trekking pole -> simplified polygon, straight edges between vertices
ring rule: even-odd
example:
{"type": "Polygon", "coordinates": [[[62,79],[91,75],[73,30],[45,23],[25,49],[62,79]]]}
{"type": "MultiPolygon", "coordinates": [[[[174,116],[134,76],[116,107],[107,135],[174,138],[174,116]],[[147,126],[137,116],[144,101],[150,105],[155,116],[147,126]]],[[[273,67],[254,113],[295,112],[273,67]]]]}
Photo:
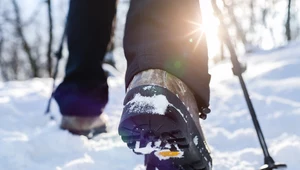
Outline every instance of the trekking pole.
{"type": "Polygon", "coordinates": [[[246,85],[242,76],[242,72],[244,71],[244,68],[242,68],[236,56],[232,54],[231,59],[233,66],[232,70],[234,75],[238,77],[242,88],[247,105],[252,118],[255,129],[264,155],[264,165],[260,167],[260,170],[271,170],[281,168],[285,168],[288,166],[284,164],[279,164],[275,163],[268,150],[268,148],[262,131],[255,112],[253,105],[249,96],[248,89],[247,91],[246,85]]]}
{"type": "MultiPolygon", "coordinates": [[[[262,131],[258,120],[256,114],[251,100],[247,89],[246,85],[242,76],[242,74],[245,70],[245,67],[243,68],[238,60],[237,56],[234,50],[233,49],[234,53],[232,54],[231,55],[231,61],[233,65],[232,71],[235,76],[237,76],[240,82],[248,108],[253,121],[254,126],[260,143],[264,156],[264,165],[260,167],[260,170],[271,170],[281,168],[285,168],[288,166],[285,164],[281,164],[275,163],[268,150],[268,148],[262,131]]],[[[231,43],[230,48],[233,48],[232,44],[231,43]]]]}
{"type": "Polygon", "coordinates": [[[217,7],[216,0],[212,0],[212,4],[213,8],[219,19],[221,28],[223,29],[223,36],[224,42],[227,46],[231,56],[231,61],[233,66],[232,71],[234,75],[238,77],[241,86],[243,91],[244,95],[250,114],[252,118],[255,129],[262,149],[264,156],[264,165],[260,167],[260,170],[271,170],[281,168],[285,168],[288,166],[285,164],[281,164],[275,163],[268,150],[268,148],[262,131],[255,112],[251,99],[250,99],[248,91],[242,75],[245,71],[247,67],[242,67],[239,61],[235,50],[229,37],[230,37],[225,25],[221,10],[217,7]]]}
{"type": "Polygon", "coordinates": [[[243,78],[242,74],[245,70],[245,68],[243,68],[238,60],[236,53],[235,52],[232,56],[231,54],[231,61],[233,66],[232,71],[234,75],[238,77],[247,103],[249,111],[251,115],[252,119],[258,138],[260,144],[264,154],[264,165],[259,168],[262,170],[271,170],[281,168],[285,168],[288,166],[284,164],[279,164],[275,163],[268,150],[268,146],[267,145],[262,131],[257,118],[256,115],[254,108],[249,95],[245,82],[243,78]]]}
{"type": "MultiPolygon", "coordinates": [[[[57,60],[56,62],[55,69],[53,75],[53,79],[52,90],[50,98],[49,97],[45,113],[46,115],[50,113],[51,104],[53,96],[53,95],[55,88],[55,81],[57,77],[59,65],[59,63],[62,57],[63,48],[64,42],[66,38],[66,35],[67,23],[66,23],[63,33],[58,50],[57,51],[56,53],[55,51],[55,56],[57,60]]],[[[49,118],[53,120],[54,118],[51,114],[49,118]]]]}

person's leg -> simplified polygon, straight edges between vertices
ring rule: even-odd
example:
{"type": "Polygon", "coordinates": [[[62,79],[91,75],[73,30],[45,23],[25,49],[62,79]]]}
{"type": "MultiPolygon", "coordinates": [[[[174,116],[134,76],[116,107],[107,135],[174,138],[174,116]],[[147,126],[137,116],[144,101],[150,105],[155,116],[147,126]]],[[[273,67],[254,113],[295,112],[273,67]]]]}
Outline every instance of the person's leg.
{"type": "Polygon", "coordinates": [[[199,122],[199,111],[203,108],[207,108],[209,104],[209,86],[210,76],[208,73],[208,57],[205,37],[201,28],[201,19],[199,1],[195,0],[132,0],[131,4],[127,17],[124,41],[124,49],[128,67],[126,75],[126,87],[128,92],[124,101],[124,108],[119,128],[119,133],[122,137],[123,141],[127,143],[129,148],[133,149],[139,153],[148,154],[146,163],[162,169],[172,169],[173,164],[178,169],[208,169],[211,163],[211,159],[199,122]],[[147,146],[147,150],[143,148],[147,146]]]}
{"type": "Polygon", "coordinates": [[[116,0],[70,0],[70,6],[67,23],[67,31],[69,56],[66,68],[66,74],[63,82],[59,85],[54,94],[55,99],[58,103],[61,112],[64,117],[72,116],[75,117],[90,117],[88,118],[99,116],[108,101],[108,88],[106,80],[107,78],[102,68],[102,62],[106,52],[107,46],[109,42],[112,29],[112,22],[116,12],[116,0]]]}
{"type": "Polygon", "coordinates": [[[162,69],[174,75],[183,81],[194,92],[199,108],[204,107],[208,107],[209,103],[209,86],[210,76],[208,73],[208,59],[206,42],[205,37],[201,28],[201,17],[199,1],[195,0],[132,0],[130,9],[128,13],[124,41],[124,49],[126,58],[128,62],[128,67],[126,75],[126,86],[128,87],[129,83],[137,73],[149,69],[162,69]]]}

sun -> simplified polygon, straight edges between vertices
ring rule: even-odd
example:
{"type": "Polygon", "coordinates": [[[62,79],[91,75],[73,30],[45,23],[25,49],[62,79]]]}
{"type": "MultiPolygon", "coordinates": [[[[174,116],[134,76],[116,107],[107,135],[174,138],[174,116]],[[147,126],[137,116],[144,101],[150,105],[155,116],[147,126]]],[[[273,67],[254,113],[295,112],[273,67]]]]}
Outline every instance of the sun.
{"type": "Polygon", "coordinates": [[[202,16],[204,31],[206,35],[207,39],[208,51],[209,58],[211,59],[219,55],[220,51],[220,42],[218,34],[219,22],[217,18],[213,15],[213,10],[211,6],[210,1],[204,0],[200,0],[200,5],[202,16]]]}
{"type": "MultiPolygon", "coordinates": [[[[199,44],[201,39],[204,33],[206,36],[207,43],[208,49],[208,55],[210,59],[212,59],[220,54],[220,41],[218,35],[219,22],[217,18],[213,15],[213,10],[211,6],[210,1],[204,0],[200,0],[200,5],[202,17],[202,23],[195,22],[195,21],[188,20],[186,21],[190,24],[196,25],[196,29],[188,33],[186,36],[189,36],[198,33],[199,35],[195,43],[195,48],[194,46],[195,50],[199,44]]],[[[195,40],[191,40],[189,41],[193,41],[195,40]]]]}

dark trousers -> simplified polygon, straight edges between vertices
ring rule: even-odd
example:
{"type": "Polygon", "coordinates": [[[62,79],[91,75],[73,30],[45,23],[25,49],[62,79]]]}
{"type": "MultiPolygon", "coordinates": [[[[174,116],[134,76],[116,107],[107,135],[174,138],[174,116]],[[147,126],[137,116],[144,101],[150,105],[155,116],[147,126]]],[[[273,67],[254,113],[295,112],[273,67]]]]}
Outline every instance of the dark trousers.
{"type": "MultiPolygon", "coordinates": [[[[199,107],[207,107],[209,104],[209,86],[210,76],[208,73],[208,62],[206,42],[201,25],[200,7],[198,0],[131,0],[130,7],[127,17],[124,40],[124,49],[127,62],[127,69],[125,81],[127,87],[134,75],[142,71],[149,69],[162,69],[176,76],[189,86],[194,93],[199,107]]],[[[101,114],[101,110],[108,101],[108,87],[106,81],[106,77],[101,66],[109,42],[112,29],[112,22],[116,12],[116,0],[71,0],[68,21],[67,33],[68,37],[69,58],[66,69],[66,75],[64,80],[59,86],[54,94],[54,96],[60,107],[62,115],[85,116],[95,116],[101,114]]]]}

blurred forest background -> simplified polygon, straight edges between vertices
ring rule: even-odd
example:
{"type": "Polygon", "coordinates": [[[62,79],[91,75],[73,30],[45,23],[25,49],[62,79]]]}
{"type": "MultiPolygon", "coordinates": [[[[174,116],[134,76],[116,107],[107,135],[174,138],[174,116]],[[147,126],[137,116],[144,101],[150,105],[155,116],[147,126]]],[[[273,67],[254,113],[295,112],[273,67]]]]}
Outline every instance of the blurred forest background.
{"type": "MultiPolygon", "coordinates": [[[[36,77],[51,77],[55,65],[56,59],[54,54],[58,47],[63,33],[68,8],[69,0],[0,0],[0,81],[20,80],[24,80],[36,77]]],[[[217,24],[214,25],[216,30],[215,36],[218,40],[208,44],[216,49],[211,58],[214,64],[227,58],[228,54],[224,37],[224,31],[229,33],[230,38],[239,54],[250,52],[261,49],[265,50],[282,46],[290,41],[299,39],[300,35],[300,1],[294,0],[210,0],[199,0],[205,4],[203,8],[211,8],[207,11],[215,18],[217,24]],[[222,13],[218,12],[219,8],[222,13]]],[[[122,28],[124,24],[129,2],[128,0],[119,0],[117,20],[117,25],[119,32],[115,40],[114,47],[122,47],[122,28]]],[[[65,49],[64,53],[65,59],[68,54],[65,49]]],[[[210,37],[208,35],[208,42],[210,37]]],[[[204,17],[209,14],[205,14],[204,17]]]]}

